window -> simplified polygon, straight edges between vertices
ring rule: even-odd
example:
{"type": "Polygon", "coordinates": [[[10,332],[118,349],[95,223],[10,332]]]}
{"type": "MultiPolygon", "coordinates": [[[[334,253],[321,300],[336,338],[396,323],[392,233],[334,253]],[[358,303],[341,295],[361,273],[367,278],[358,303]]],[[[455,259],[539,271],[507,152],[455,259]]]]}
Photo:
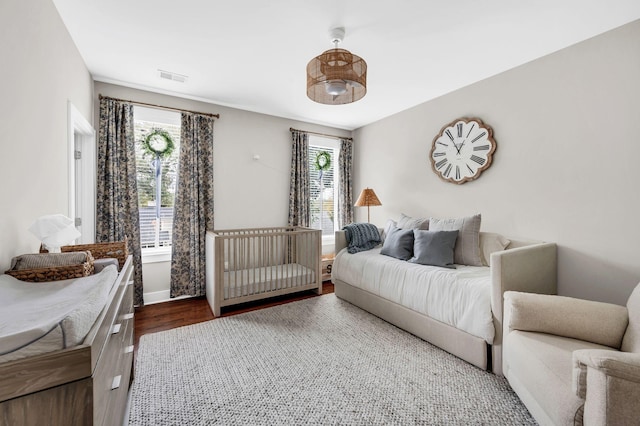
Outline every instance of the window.
{"type": "Polygon", "coordinates": [[[160,251],[167,251],[171,245],[173,218],[173,212],[179,155],[180,135],[180,113],[136,106],[134,110],[134,129],[136,149],[137,180],[140,218],[140,226],[141,248],[148,253],[149,250],[160,251]],[[170,155],[156,154],[153,149],[159,152],[165,151],[167,144],[167,137],[173,144],[170,155]]]}
{"type": "Polygon", "coordinates": [[[310,135],[309,140],[310,202],[310,227],[316,229],[322,229],[322,236],[333,238],[335,231],[339,229],[338,210],[338,170],[339,140],[310,135]]]}

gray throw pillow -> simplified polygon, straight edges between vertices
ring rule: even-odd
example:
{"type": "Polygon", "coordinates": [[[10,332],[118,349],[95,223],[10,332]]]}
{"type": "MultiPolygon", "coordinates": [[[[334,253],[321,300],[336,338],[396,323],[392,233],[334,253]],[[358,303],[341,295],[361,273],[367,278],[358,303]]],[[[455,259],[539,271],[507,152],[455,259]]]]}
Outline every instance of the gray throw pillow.
{"type": "Polygon", "coordinates": [[[459,232],[454,252],[454,263],[458,264],[476,266],[483,266],[480,251],[480,245],[479,236],[481,220],[481,214],[462,218],[448,219],[442,219],[430,218],[429,222],[430,224],[429,229],[434,231],[455,230],[459,230],[459,232]]]}
{"type": "Polygon", "coordinates": [[[454,248],[459,231],[434,231],[414,230],[414,255],[408,262],[426,265],[438,266],[448,268],[455,268],[454,264],[454,248]]]}
{"type": "Polygon", "coordinates": [[[413,253],[414,237],[413,230],[409,229],[405,230],[393,227],[388,233],[385,239],[381,252],[381,254],[393,257],[402,260],[407,260],[411,258],[413,253]]]}

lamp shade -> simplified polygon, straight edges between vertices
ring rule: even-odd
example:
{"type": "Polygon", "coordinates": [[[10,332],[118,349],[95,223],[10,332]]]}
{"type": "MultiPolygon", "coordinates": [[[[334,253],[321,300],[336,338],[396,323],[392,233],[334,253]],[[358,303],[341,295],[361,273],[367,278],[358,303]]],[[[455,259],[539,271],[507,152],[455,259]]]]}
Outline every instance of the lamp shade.
{"type": "Polygon", "coordinates": [[[358,207],[369,206],[380,206],[382,205],[380,201],[375,193],[373,189],[366,188],[363,189],[354,205],[358,207]]]}
{"type": "Polygon", "coordinates": [[[366,80],[367,64],[362,58],[344,49],[335,48],[326,51],[311,60],[307,66],[307,96],[313,101],[324,104],[337,105],[355,102],[366,95],[366,80]]]}

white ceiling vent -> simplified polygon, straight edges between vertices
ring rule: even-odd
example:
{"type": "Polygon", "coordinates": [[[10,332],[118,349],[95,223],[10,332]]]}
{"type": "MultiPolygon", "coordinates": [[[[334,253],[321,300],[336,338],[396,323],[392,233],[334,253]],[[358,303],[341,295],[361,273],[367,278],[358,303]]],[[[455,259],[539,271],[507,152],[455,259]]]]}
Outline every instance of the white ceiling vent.
{"type": "Polygon", "coordinates": [[[160,77],[164,79],[170,80],[178,82],[183,83],[187,80],[188,76],[175,73],[168,71],[160,70],[159,68],[160,77]]]}

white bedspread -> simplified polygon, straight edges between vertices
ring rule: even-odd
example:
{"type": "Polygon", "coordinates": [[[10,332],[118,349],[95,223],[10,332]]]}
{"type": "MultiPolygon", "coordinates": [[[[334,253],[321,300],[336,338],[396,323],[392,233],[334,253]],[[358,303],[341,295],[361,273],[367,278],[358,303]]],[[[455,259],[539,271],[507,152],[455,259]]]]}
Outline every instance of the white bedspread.
{"type": "Polygon", "coordinates": [[[99,273],[79,279],[40,283],[22,282],[8,275],[0,275],[0,362],[12,360],[73,346],[81,343],[107,302],[108,296],[118,274],[116,266],[108,266],[99,273]]]}
{"type": "Polygon", "coordinates": [[[334,259],[332,274],[334,278],[377,295],[481,338],[491,345],[495,336],[491,307],[491,280],[489,267],[481,267],[457,265],[457,269],[450,269],[432,266],[420,265],[411,263],[380,254],[380,248],[349,255],[345,248],[334,259]]]}

